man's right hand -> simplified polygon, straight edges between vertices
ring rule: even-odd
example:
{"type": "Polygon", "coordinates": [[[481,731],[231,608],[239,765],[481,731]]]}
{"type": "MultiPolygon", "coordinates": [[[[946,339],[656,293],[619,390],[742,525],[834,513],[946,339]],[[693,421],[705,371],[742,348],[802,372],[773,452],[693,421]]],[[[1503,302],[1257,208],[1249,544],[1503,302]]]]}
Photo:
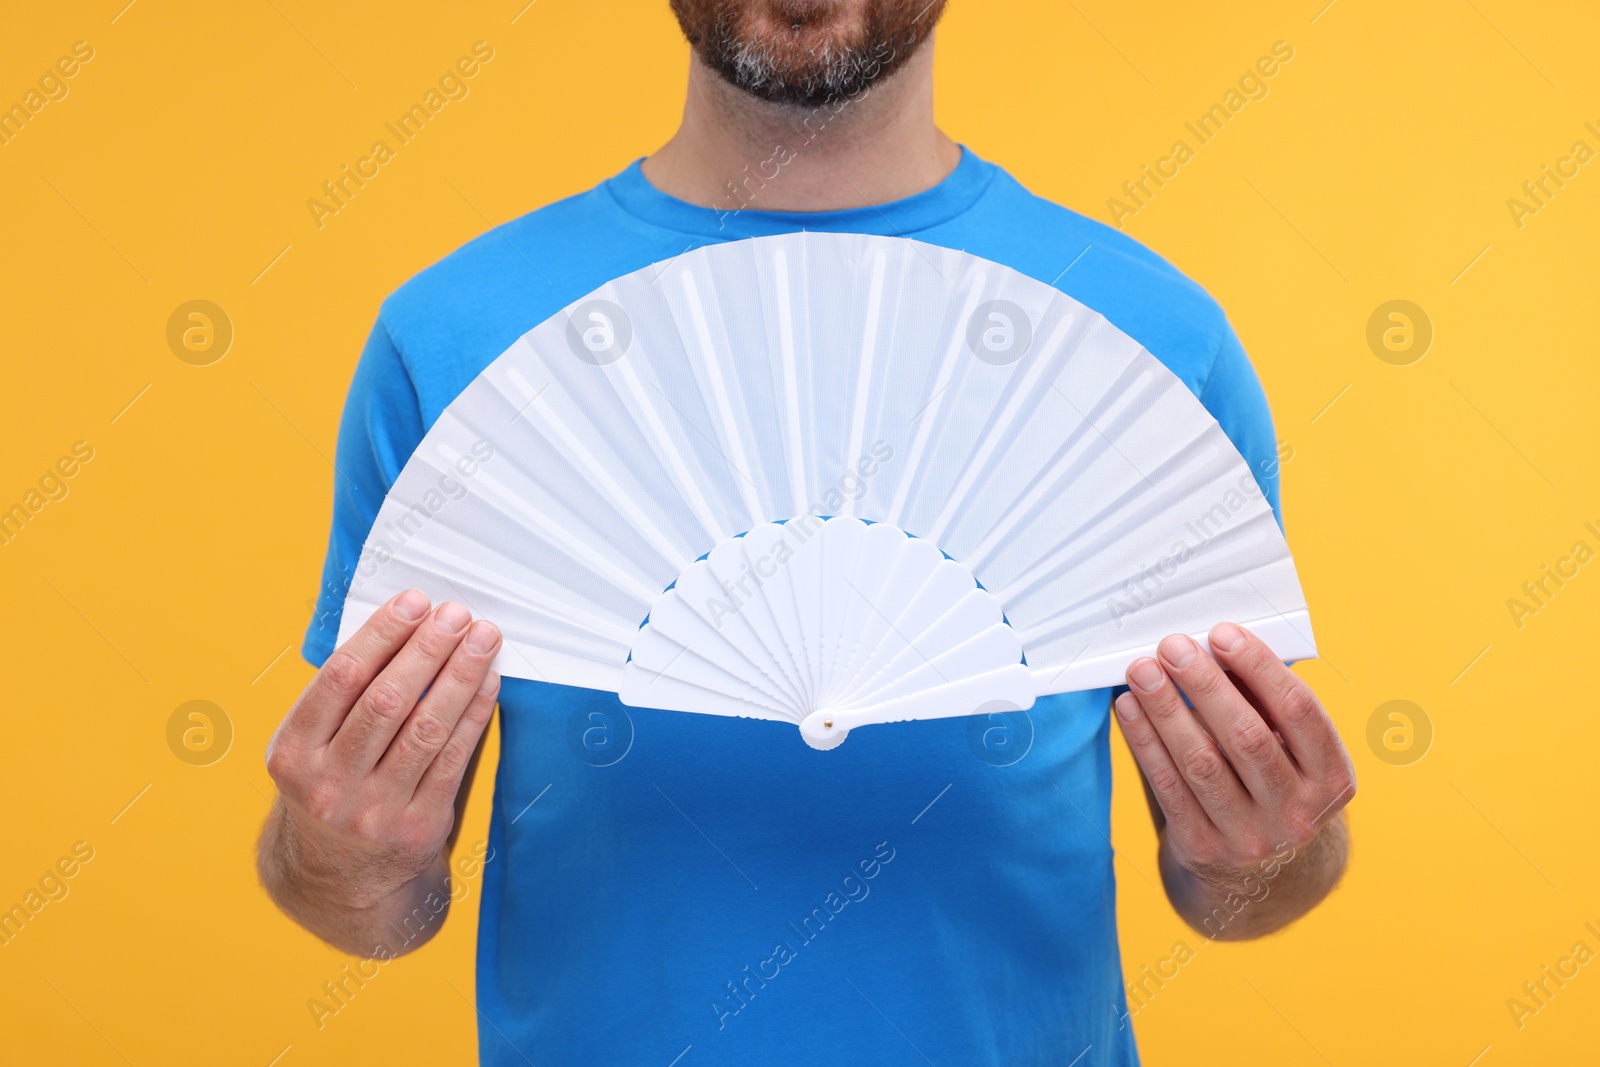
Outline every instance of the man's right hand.
{"type": "Polygon", "coordinates": [[[411,913],[424,896],[442,890],[449,866],[444,851],[455,823],[457,794],[493,711],[500,678],[488,667],[502,644],[499,631],[458,604],[445,603],[430,611],[427,597],[412,589],[393,598],[330,656],[278,728],[267,749],[266,765],[281,794],[262,834],[257,861],[265,887],[284,911],[318,936],[345,950],[369,956],[389,921],[411,913]]]}

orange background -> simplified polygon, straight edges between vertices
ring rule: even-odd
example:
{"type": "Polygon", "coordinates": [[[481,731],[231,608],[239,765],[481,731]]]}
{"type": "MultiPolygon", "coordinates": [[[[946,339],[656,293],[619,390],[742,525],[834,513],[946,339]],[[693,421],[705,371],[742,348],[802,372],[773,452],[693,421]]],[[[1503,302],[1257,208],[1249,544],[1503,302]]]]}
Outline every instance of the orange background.
{"type": "MultiPolygon", "coordinates": [[[[474,1054],[473,953],[477,885],[436,943],[384,970],[319,1030],[306,1004],[348,961],[279,917],[255,882],[251,846],[272,791],[260,758],[270,732],[311,673],[296,654],[325,549],[337,413],[379,300],[412,273],[488,227],[601,180],[672,133],[687,55],[663,0],[351,4],[110,1],[9,11],[0,38],[0,104],[22,98],[81,39],[95,54],[0,152],[4,373],[0,508],[20,502],[79,440],[94,454],[0,552],[0,595],[8,607],[0,909],[18,902],[81,840],[94,855],[0,952],[0,1061],[93,1064],[468,1062],[474,1054]],[[469,88],[319,230],[304,204],[479,39],[496,49],[469,88]],[[180,362],[165,340],[172,310],[196,298],[220,305],[235,330],[230,351],[207,367],[180,362]],[[189,700],[218,705],[234,737],[199,767],[175,757],[167,722],[189,700]]],[[[1600,127],[1599,18],[1591,5],[1478,0],[1202,5],[955,0],[939,40],[938,109],[945,129],[1040,193],[1095,217],[1279,40],[1295,55],[1125,226],[1207,287],[1228,309],[1268,388],[1283,444],[1286,517],[1325,657],[1302,667],[1343,729],[1360,773],[1351,873],[1327,904],[1285,934],[1247,945],[1201,945],[1155,890],[1154,839],[1130,761],[1118,741],[1115,819],[1124,961],[1131,976],[1184,943],[1198,951],[1133,1019],[1146,1062],[1545,1064],[1594,1058],[1600,966],[1588,964],[1519,1028],[1506,1003],[1581,941],[1600,951],[1600,860],[1592,845],[1600,730],[1592,713],[1600,565],[1584,565],[1519,626],[1506,602],[1582,542],[1600,550],[1600,481],[1595,473],[1595,242],[1600,233],[1600,163],[1589,162],[1520,226],[1506,202],[1600,127]],[[1367,346],[1368,317],[1396,298],[1421,307],[1434,334],[1421,360],[1392,366],[1367,346]],[[1413,701],[1434,735],[1425,756],[1368,742],[1368,719],[1389,700],[1413,701]]],[[[483,774],[462,835],[468,847],[485,834],[491,781],[483,774]]]]}

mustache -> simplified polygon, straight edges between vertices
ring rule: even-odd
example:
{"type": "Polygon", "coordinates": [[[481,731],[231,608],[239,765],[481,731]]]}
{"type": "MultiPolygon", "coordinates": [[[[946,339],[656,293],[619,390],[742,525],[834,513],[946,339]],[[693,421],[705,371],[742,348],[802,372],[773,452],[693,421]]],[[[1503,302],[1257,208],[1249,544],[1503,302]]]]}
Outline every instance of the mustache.
{"type": "Polygon", "coordinates": [[[822,22],[835,17],[842,5],[838,0],[767,0],[768,5],[776,15],[789,22],[792,28],[800,28],[822,22]]]}

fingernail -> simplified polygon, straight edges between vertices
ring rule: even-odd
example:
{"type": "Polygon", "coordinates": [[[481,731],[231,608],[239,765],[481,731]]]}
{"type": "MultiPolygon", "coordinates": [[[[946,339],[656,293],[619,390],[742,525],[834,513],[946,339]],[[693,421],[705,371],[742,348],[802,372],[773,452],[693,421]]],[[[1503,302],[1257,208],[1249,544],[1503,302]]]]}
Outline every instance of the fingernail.
{"type": "Polygon", "coordinates": [[[1114,701],[1114,706],[1120,718],[1126,723],[1136,722],[1140,716],[1140,711],[1137,699],[1130,693],[1123,693],[1114,701]]]}
{"type": "Polygon", "coordinates": [[[395,600],[395,610],[402,619],[408,622],[415,622],[422,618],[428,609],[429,603],[427,596],[418,590],[412,589],[404,592],[395,600]]]}
{"type": "Polygon", "coordinates": [[[461,605],[453,602],[447,602],[436,609],[435,616],[437,625],[447,633],[456,633],[465,628],[471,617],[469,612],[461,605]]]}
{"type": "Polygon", "coordinates": [[[1237,626],[1228,622],[1223,622],[1215,626],[1210,632],[1209,639],[1212,647],[1225,652],[1233,652],[1243,647],[1245,640],[1245,633],[1237,626]]]}
{"type": "Polygon", "coordinates": [[[1129,668],[1129,677],[1138,688],[1146,692],[1152,692],[1160,688],[1164,677],[1164,673],[1159,665],[1154,659],[1146,657],[1135,661],[1129,668]]]}
{"type": "Polygon", "coordinates": [[[488,621],[479,620],[472,625],[465,638],[465,644],[468,650],[474,653],[483,654],[490,652],[495,646],[499,637],[498,629],[488,621]]]}
{"type": "Polygon", "coordinates": [[[486,676],[480,688],[480,693],[487,695],[495,693],[500,688],[501,677],[498,673],[491,670],[486,676]]]}
{"type": "Polygon", "coordinates": [[[1162,657],[1174,667],[1183,668],[1190,664],[1196,657],[1198,649],[1193,640],[1186,635],[1175,634],[1167,637],[1159,644],[1159,651],[1162,657]]]}

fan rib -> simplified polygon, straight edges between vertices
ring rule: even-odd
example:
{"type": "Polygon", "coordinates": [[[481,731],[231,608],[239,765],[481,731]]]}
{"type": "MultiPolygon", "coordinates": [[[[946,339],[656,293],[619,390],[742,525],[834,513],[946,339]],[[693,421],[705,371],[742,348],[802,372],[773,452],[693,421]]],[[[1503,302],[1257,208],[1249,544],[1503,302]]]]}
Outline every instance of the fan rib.
{"type": "MultiPolygon", "coordinates": [[[[798,708],[804,703],[805,686],[803,668],[790,653],[768,597],[753,595],[736,606],[746,625],[756,632],[777,670],[784,676],[791,702],[798,708]],[[784,655],[773,654],[773,649],[783,649],[784,655]]],[[[726,589],[731,581],[728,575],[717,572],[717,567],[729,561],[736,554],[728,552],[725,546],[737,546],[739,559],[744,565],[743,576],[753,574],[759,576],[759,561],[763,558],[770,558],[782,541],[785,528],[765,525],[754,529],[741,538],[733,539],[708,554],[706,562],[726,589]],[[756,553],[756,559],[751,559],[751,552],[756,553]]]]}
{"type": "MultiPolygon", "coordinates": [[[[707,619],[679,587],[667,592],[652,610],[650,621],[635,637],[634,646],[638,651],[631,662],[640,670],[693,681],[691,666],[700,664],[725,676],[732,691],[761,694],[769,705],[780,708],[795,706],[784,692],[782,684],[765,669],[766,665],[755,661],[713,622],[707,619]],[[656,639],[668,641],[676,649],[669,653],[652,647],[650,642],[656,639]],[[725,663],[755,668],[758,678],[731,670],[725,663]]],[[[686,572],[685,587],[691,582],[694,574],[686,572]]]]}
{"type": "MultiPolygon", "coordinates": [[[[993,597],[974,583],[962,597],[951,603],[914,635],[903,635],[902,646],[896,651],[878,657],[878,664],[864,666],[857,683],[851,690],[836,697],[831,703],[843,705],[854,705],[871,699],[899,677],[898,671],[906,664],[915,666],[932,658],[924,649],[947,648],[961,640],[962,634],[1006,623],[1003,614],[993,597]],[[889,677],[889,682],[879,681],[889,677]]],[[[1019,634],[1016,647],[1010,654],[1000,660],[1001,664],[1021,661],[1021,643],[1019,634]]]]}
{"type": "MultiPolygon", "coordinates": [[[[872,375],[877,351],[877,336],[882,317],[882,307],[887,256],[880,250],[871,257],[872,273],[853,396],[853,408],[848,446],[842,459],[844,473],[854,471],[856,459],[864,453],[862,447],[872,375]]],[[[839,514],[854,516],[856,500],[854,494],[847,494],[839,514]]]]}
{"type": "Polygon", "coordinates": [[[630,520],[637,532],[647,540],[669,561],[683,560],[684,551],[664,534],[636,503],[632,495],[624,489],[596,458],[593,452],[576,436],[541,393],[540,399],[540,418],[566,447],[564,457],[582,469],[601,489],[608,501],[630,520]]]}
{"type": "Polygon", "coordinates": [[[703,358],[703,364],[710,382],[716,407],[716,414],[723,442],[733,455],[726,457],[738,476],[737,484],[753,525],[767,519],[758,496],[742,436],[739,432],[719,354],[712,340],[708,321],[693,270],[684,270],[682,286],[703,358]]]}
{"type": "Polygon", "coordinates": [[[785,449],[787,455],[793,514],[804,514],[808,507],[806,496],[807,484],[804,453],[804,434],[802,430],[792,299],[787,253],[781,248],[775,250],[773,260],[781,359],[784,387],[783,396],[787,430],[785,449]]]}
{"type": "MultiPolygon", "coordinates": [[[[1142,493],[1139,485],[1130,483],[1123,492],[1096,511],[1085,514],[1076,527],[1064,532],[1055,549],[1043,554],[1032,564],[1005,584],[999,592],[1003,602],[1011,603],[1045,582],[1083,564],[1104,548],[1118,543],[1171,508],[1170,499],[1142,493]]],[[[1190,450],[1178,450],[1151,474],[1165,482],[1169,472],[1179,472],[1186,466],[1197,466],[1205,457],[1190,450]]],[[[1222,433],[1214,422],[1204,433],[1222,433]]],[[[1163,544],[1157,548],[1166,552],[1171,546],[1163,544]]]]}
{"type": "Polygon", "coordinates": [[[635,406],[644,416],[651,438],[659,451],[666,459],[666,465],[675,485],[684,496],[709,539],[720,540],[730,535],[718,521],[711,507],[656,407],[647,394],[637,374],[627,360],[619,360],[613,365],[627,387],[635,406]]]}
{"type": "MultiPolygon", "coordinates": [[[[1023,356],[1027,367],[1021,383],[1016,382],[1014,374],[1008,383],[1004,410],[992,421],[994,425],[1006,425],[1027,403],[1037,404],[1039,398],[1034,391],[1040,379],[1055,364],[1051,358],[1063,336],[1072,332],[1077,316],[1068,313],[1055,324],[1045,346],[1030,349],[1040,355],[1030,360],[1023,356]]],[[[949,525],[959,511],[966,507],[968,495],[979,478],[987,473],[988,465],[996,452],[1013,442],[1008,435],[992,432],[980,439],[977,450],[968,458],[960,478],[947,496],[944,508],[929,529],[927,536],[937,541],[943,540],[949,525]]]]}
{"type": "MultiPolygon", "coordinates": [[[[893,499],[884,520],[898,526],[904,524],[904,513],[914,478],[919,470],[934,424],[937,420],[954,375],[961,348],[966,341],[961,329],[952,329],[933,389],[917,418],[917,431],[906,457],[893,499]]],[[[982,295],[986,276],[982,270],[974,270],[971,276],[965,304],[957,321],[966,322],[975,311],[982,295]]]]}
{"type": "Polygon", "coordinates": [[[1009,666],[1021,667],[1020,642],[1009,626],[1002,622],[997,622],[988,628],[970,636],[960,643],[930,656],[921,656],[921,662],[884,684],[840,704],[847,710],[859,703],[877,703],[936,689],[968,677],[1009,666]]]}
{"type": "MultiPolygon", "coordinates": [[[[473,480],[475,489],[486,499],[492,499],[503,508],[505,513],[526,523],[528,528],[551,544],[567,553],[573,560],[585,563],[593,572],[606,577],[615,584],[647,603],[658,591],[641,582],[638,577],[625,571],[608,556],[567,526],[552,519],[523,500],[486,468],[480,467],[473,480]]],[[[413,551],[421,551],[426,542],[412,539],[413,551]]]]}

